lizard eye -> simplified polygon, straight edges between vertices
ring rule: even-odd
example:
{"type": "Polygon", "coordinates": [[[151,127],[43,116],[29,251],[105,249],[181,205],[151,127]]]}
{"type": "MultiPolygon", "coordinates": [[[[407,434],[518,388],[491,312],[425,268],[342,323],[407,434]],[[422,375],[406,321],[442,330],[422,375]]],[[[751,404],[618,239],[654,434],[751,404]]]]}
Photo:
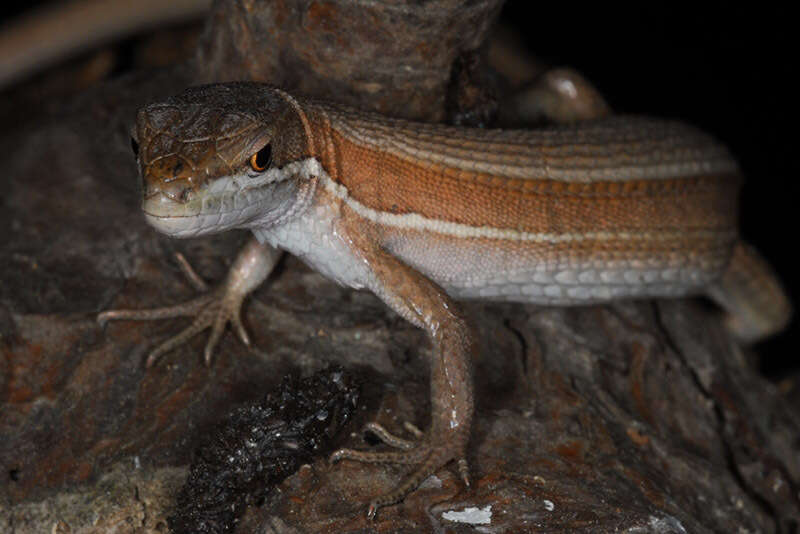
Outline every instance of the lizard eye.
{"type": "Polygon", "coordinates": [[[257,172],[262,172],[267,169],[271,162],[271,144],[268,143],[257,152],[252,155],[249,162],[252,169],[257,172]]]}

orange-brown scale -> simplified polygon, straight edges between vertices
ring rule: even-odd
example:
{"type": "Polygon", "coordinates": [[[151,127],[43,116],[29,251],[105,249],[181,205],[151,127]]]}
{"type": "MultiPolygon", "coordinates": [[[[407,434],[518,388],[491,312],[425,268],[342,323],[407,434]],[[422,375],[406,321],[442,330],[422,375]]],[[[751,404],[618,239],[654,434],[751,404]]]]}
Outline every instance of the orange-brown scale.
{"type": "Polygon", "coordinates": [[[382,152],[359,145],[333,129],[329,134],[332,148],[317,148],[316,154],[335,179],[345,186],[353,199],[374,210],[395,214],[417,213],[428,218],[479,227],[507,228],[525,232],[564,233],[598,231],[716,228],[735,228],[736,222],[739,175],[697,176],[667,179],[585,183],[535,179],[522,179],[469,171],[437,164],[411,162],[388,152],[382,152]]]}

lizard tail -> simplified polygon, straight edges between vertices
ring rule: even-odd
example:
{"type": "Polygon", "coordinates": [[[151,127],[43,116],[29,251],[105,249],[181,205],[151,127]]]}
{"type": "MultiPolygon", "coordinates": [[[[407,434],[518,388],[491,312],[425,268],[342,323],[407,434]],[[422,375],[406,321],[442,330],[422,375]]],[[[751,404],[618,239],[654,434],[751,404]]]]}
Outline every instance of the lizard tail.
{"type": "Polygon", "coordinates": [[[709,288],[708,295],[727,312],[726,324],[736,337],[746,343],[752,343],[781,331],[790,321],[792,314],[792,306],[784,289],[771,267],[753,247],[741,241],[735,247],[728,267],[719,280],[709,288]]]}

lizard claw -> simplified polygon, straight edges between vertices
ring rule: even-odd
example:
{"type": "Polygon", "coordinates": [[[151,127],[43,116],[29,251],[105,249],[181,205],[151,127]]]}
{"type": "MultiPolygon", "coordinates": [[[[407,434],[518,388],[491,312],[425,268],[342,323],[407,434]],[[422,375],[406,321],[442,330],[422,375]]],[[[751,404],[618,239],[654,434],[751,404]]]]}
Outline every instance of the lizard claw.
{"type": "MultiPolygon", "coordinates": [[[[145,310],[131,310],[127,309],[109,310],[99,314],[97,320],[101,325],[111,320],[153,320],[187,316],[195,316],[192,324],[174,336],[161,343],[148,354],[145,367],[152,367],[160,356],[187,342],[191,338],[210,327],[211,331],[204,350],[204,363],[210,365],[214,351],[228,322],[232,324],[234,330],[239,338],[246,346],[250,346],[250,338],[241,320],[241,306],[246,293],[240,291],[227,280],[221,286],[207,294],[177,305],[145,310]]],[[[204,292],[209,288],[191,267],[182,255],[176,253],[176,258],[183,272],[195,288],[204,292]]]]}
{"type": "MultiPolygon", "coordinates": [[[[389,452],[370,452],[351,449],[340,449],[331,454],[330,461],[334,463],[346,459],[368,463],[387,463],[419,466],[392,491],[371,500],[366,513],[368,519],[373,520],[379,508],[399,502],[408,494],[415,490],[423,481],[453,459],[458,458],[458,468],[460,476],[468,488],[469,486],[468,465],[462,451],[455,451],[450,446],[432,444],[430,438],[422,439],[417,443],[397,436],[389,432],[382,426],[376,423],[368,423],[364,429],[377,436],[382,442],[401,450],[389,452]]],[[[418,438],[416,427],[405,425],[418,438]]]]}
{"type": "Polygon", "coordinates": [[[206,329],[212,329],[204,349],[204,362],[210,366],[213,353],[228,323],[232,325],[234,331],[243,344],[249,347],[251,343],[250,338],[241,320],[241,308],[244,298],[266,279],[280,257],[280,251],[265,244],[261,244],[253,237],[239,254],[231,267],[225,280],[218,288],[209,291],[208,285],[194,270],[186,259],[179,253],[175,255],[178,265],[192,286],[197,290],[205,294],[187,302],[173,306],[147,310],[111,310],[99,314],[97,320],[102,324],[109,320],[129,319],[134,320],[151,320],[187,316],[194,317],[192,324],[176,335],[162,343],[150,352],[146,360],[146,366],[151,367],[160,356],[170,351],[206,329]]]}

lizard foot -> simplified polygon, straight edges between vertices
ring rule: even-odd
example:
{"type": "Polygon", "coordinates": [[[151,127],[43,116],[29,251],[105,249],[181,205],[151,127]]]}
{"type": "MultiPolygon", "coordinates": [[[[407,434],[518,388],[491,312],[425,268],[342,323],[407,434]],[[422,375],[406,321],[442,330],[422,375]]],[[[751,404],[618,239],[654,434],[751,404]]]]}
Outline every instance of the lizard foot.
{"type": "Polygon", "coordinates": [[[457,459],[459,473],[466,486],[470,486],[467,462],[464,451],[447,444],[442,445],[434,442],[439,440],[424,439],[422,432],[410,423],[406,423],[405,428],[421,440],[417,442],[396,436],[377,423],[370,423],[364,428],[386,444],[402,450],[390,452],[369,452],[350,449],[340,449],[331,454],[330,461],[334,463],[346,459],[368,463],[387,463],[419,466],[392,491],[371,500],[367,512],[367,517],[372,520],[380,507],[397,503],[414,490],[426,479],[452,460],[457,459]]]}
{"type": "Polygon", "coordinates": [[[213,352],[228,322],[230,322],[239,338],[246,346],[250,346],[250,339],[241,321],[241,306],[247,292],[242,290],[229,278],[216,289],[209,291],[207,284],[201,279],[181,254],[177,252],[176,259],[181,269],[191,284],[199,291],[207,293],[189,301],[177,305],[145,310],[136,310],[124,309],[110,310],[100,313],[97,318],[98,322],[103,324],[110,320],[154,320],[186,316],[195,316],[193,323],[179,333],[159,345],[149,353],[146,362],[146,367],[151,367],[160,356],[170,351],[206,329],[212,328],[204,352],[204,362],[210,364],[213,352]]]}

